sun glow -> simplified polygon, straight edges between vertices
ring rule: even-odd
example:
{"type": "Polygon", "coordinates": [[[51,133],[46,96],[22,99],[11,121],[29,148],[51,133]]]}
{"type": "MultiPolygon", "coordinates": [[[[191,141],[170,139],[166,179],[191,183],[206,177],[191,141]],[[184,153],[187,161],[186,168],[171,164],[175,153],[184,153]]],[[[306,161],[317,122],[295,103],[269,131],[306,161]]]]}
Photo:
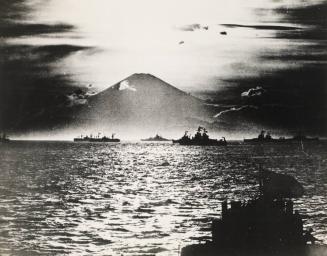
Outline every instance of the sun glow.
{"type": "MultiPolygon", "coordinates": [[[[144,0],[134,1],[128,0],[118,1],[98,0],[94,1],[78,0],[53,0],[42,4],[35,2],[36,9],[32,21],[39,23],[63,23],[75,26],[75,31],[55,36],[41,36],[41,38],[26,38],[15,40],[22,43],[41,44],[73,44],[94,47],[93,50],[76,52],[56,64],[59,73],[70,73],[78,85],[92,84],[99,90],[104,89],[125,77],[137,72],[151,73],[173,84],[182,89],[201,90],[210,89],[219,89],[222,80],[238,73],[242,74],[242,70],[236,69],[232,64],[243,62],[250,63],[257,58],[258,53],[274,42],[274,49],[283,49],[288,47],[289,42],[280,40],[275,42],[266,38],[273,37],[273,31],[259,31],[248,29],[237,29],[229,30],[219,24],[226,23],[257,24],[266,18],[256,14],[253,8],[277,8],[281,3],[268,1],[247,1],[235,0],[226,2],[210,0],[202,1],[191,1],[187,0],[175,1],[156,1],[144,0]],[[199,29],[192,31],[184,31],[179,28],[191,24],[199,24],[202,28],[207,26],[209,29],[199,29]],[[227,29],[228,33],[225,37],[219,33],[227,29]],[[178,44],[181,40],[185,44],[178,44]]],[[[261,63],[256,73],[243,72],[244,74],[255,75],[266,65],[273,65],[277,67],[279,63],[261,63]]],[[[269,23],[278,22],[278,15],[271,15],[269,23]]],[[[294,4],[290,1],[282,4],[294,4]]]]}

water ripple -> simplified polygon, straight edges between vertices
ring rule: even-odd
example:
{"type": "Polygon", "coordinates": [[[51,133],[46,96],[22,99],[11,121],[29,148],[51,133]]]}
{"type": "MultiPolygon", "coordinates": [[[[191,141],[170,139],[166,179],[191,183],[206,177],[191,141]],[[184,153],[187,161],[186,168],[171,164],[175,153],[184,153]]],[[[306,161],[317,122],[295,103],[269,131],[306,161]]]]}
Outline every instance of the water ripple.
{"type": "Polygon", "coordinates": [[[246,199],[256,193],[257,187],[254,175],[260,165],[278,172],[286,172],[294,176],[305,185],[306,195],[295,202],[295,206],[305,218],[305,226],[314,228],[316,237],[327,241],[327,213],[325,207],[327,200],[327,154],[326,145],[308,146],[309,156],[304,155],[298,145],[278,145],[271,147],[262,147],[236,144],[223,148],[201,147],[186,147],[164,143],[124,143],[115,145],[103,144],[83,144],[64,142],[14,142],[7,145],[0,145],[0,168],[1,172],[0,185],[0,254],[20,255],[176,255],[183,244],[206,239],[210,236],[210,225],[212,218],[220,216],[220,202],[225,199],[246,199]]]}

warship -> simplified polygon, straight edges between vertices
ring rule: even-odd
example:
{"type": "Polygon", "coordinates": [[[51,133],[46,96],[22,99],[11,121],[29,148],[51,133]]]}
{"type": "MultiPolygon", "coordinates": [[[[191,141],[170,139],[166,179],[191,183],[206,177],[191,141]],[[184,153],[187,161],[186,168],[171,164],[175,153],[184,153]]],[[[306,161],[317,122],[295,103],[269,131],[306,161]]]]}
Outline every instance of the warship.
{"type": "Polygon", "coordinates": [[[158,141],[156,142],[165,141],[171,141],[171,140],[164,138],[161,136],[157,134],[153,137],[150,137],[145,139],[141,139],[141,141],[147,141],[154,142],[158,141]]]}
{"type": "Polygon", "coordinates": [[[299,134],[295,136],[292,138],[286,140],[291,141],[314,141],[312,142],[316,141],[319,141],[319,138],[317,137],[307,137],[301,134],[299,134]]]}
{"type": "Polygon", "coordinates": [[[287,142],[287,138],[286,140],[285,137],[281,137],[277,139],[273,138],[272,137],[270,133],[263,130],[262,130],[258,136],[257,138],[245,139],[244,140],[245,143],[270,143],[275,142],[273,143],[279,142],[277,143],[283,142],[287,142]]]}
{"type": "Polygon", "coordinates": [[[318,137],[312,138],[307,137],[301,134],[299,134],[291,138],[279,137],[281,138],[273,138],[270,133],[263,130],[262,130],[258,136],[257,138],[245,139],[244,140],[245,143],[254,143],[252,144],[261,143],[276,143],[295,142],[314,141],[319,141],[319,139],[318,137]]]}
{"type": "Polygon", "coordinates": [[[190,145],[209,146],[227,146],[227,142],[224,136],[223,138],[219,140],[215,139],[210,139],[207,130],[203,127],[199,126],[195,135],[192,137],[189,136],[187,130],[185,133],[183,137],[177,140],[173,140],[173,143],[177,143],[181,145],[190,145]]]}
{"type": "Polygon", "coordinates": [[[10,140],[8,136],[4,133],[0,136],[0,143],[6,143],[10,142],[10,140]]]}
{"type": "Polygon", "coordinates": [[[74,138],[74,142],[120,142],[120,139],[114,137],[115,134],[112,134],[111,138],[105,136],[101,137],[99,132],[97,136],[93,136],[92,133],[90,136],[86,135],[87,136],[80,135],[80,137],[74,138]]]}
{"type": "Polygon", "coordinates": [[[293,210],[293,202],[291,198],[296,197],[300,197],[304,192],[302,185],[295,180],[292,176],[274,173],[275,172],[261,172],[259,176],[259,194],[253,199],[245,201],[223,201],[221,205],[221,219],[213,219],[211,227],[212,238],[205,243],[189,245],[181,249],[181,256],[314,256],[327,256],[327,246],[322,244],[316,244],[319,240],[312,235],[313,229],[303,230],[303,220],[298,210],[293,210]]]}

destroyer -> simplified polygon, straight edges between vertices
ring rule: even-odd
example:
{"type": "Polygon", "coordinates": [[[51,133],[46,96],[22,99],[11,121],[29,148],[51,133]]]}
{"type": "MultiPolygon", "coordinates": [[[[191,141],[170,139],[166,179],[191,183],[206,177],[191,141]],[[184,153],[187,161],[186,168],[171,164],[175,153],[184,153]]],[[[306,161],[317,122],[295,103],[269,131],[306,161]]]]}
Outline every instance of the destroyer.
{"type": "Polygon", "coordinates": [[[281,138],[273,138],[270,133],[263,130],[264,131],[261,131],[257,138],[245,139],[244,140],[245,143],[255,143],[253,144],[260,143],[283,143],[288,142],[288,143],[292,142],[319,141],[319,138],[316,137],[312,138],[307,137],[301,134],[299,134],[291,138],[279,137],[281,138]]]}
{"type": "Polygon", "coordinates": [[[281,137],[278,139],[272,138],[271,134],[268,131],[266,134],[266,131],[261,131],[257,138],[245,139],[244,140],[245,143],[269,143],[276,142],[280,143],[281,142],[285,142],[288,140],[283,137],[281,137]]]}
{"type": "Polygon", "coordinates": [[[181,145],[191,145],[210,146],[226,146],[227,144],[225,137],[221,137],[223,138],[219,140],[214,139],[210,139],[207,130],[203,127],[198,127],[196,134],[192,137],[189,136],[187,130],[185,133],[183,137],[177,140],[173,140],[173,143],[178,143],[181,145]]]}

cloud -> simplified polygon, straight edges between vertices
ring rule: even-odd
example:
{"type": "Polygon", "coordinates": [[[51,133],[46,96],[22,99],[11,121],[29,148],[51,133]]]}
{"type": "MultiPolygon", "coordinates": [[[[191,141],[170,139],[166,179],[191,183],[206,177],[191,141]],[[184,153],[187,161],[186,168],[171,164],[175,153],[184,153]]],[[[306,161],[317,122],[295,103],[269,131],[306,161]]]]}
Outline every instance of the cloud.
{"type": "Polygon", "coordinates": [[[288,23],[299,24],[303,29],[296,30],[282,31],[278,31],[276,38],[294,39],[313,40],[327,40],[327,29],[326,31],[327,23],[326,15],[327,9],[327,1],[322,1],[309,3],[309,2],[302,5],[294,8],[289,8],[289,6],[283,6],[274,10],[275,13],[280,16],[280,21],[284,23],[288,23]]]}
{"type": "Polygon", "coordinates": [[[231,28],[238,28],[236,27],[244,28],[249,28],[261,30],[297,30],[301,28],[291,26],[273,25],[251,25],[233,24],[221,24],[219,25],[231,28]]]}
{"type": "Polygon", "coordinates": [[[0,33],[2,37],[13,37],[30,36],[43,34],[68,32],[74,29],[74,26],[66,24],[36,24],[30,23],[32,24],[18,23],[1,23],[0,26],[0,33]]]}
{"type": "Polygon", "coordinates": [[[0,12],[0,17],[2,20],[7,20],[12,19],[10,20],[16,19],[14,20],[21,19],[22,19],[27,16],[27,13],[31,10],[31,6],[28,5],[23,2],[25,1],[19,0],[10,0],[12,1],[4,0],[0,0],[0,7],[1,5],[0,12]]]}
{"type": "Polygon", "coordinates": [[[35,47],[31,48],[30,56],[28,57],[32,58],[35,57],[39,61],[45,63],[49,63],[66,57],[71,54],[81,51],[87,51],[92,50],[92,47],[88,47],[75,45],[63,44],[59,44],[61,45],[48,45],[35,47]]]}
{"type": "Polygon", "coordinates": [[[69,107],[79,106],[82,105],[86,105],[88,102],[87,98],[91,95],[85,92],[80,89],[78,89],[73,92],[74,93],[69,94],[66,96],[67,98],[66,106],[69,107]]]}
{"type": "Polygon", "coordinates": [[[233,130],[240,130],[240,128],[246,128],[247,132],[251,131],[254,132],[261,129],[275,130],[282,131],[286,131],[289,133],[295,134],[299,132],[299,130],[308,135],[312,135],[316,136],[319,135],[326,136],[327,126],[327,122],[323,122],[325,111],[321,112],[314,112],[313,110],[309,110],[302,106],[296,107],[292,107],[284,105],[276,105],[266,105],[258,106],[248,105],[223,111],[217,114],[218,117],[214,123],[218,127],[224,127],[233,130]],[[307,115],[310,114],[310,117],[307,115]]]}
{"type": "Polygon", "coordinates": [[[37,116],[42,124],[48,123],[51,118],[52,113],[57,113],[58,109],[85,103],[85,99],[78,94],[71,93],[78,85],[74,82],[69,74],[63,73],[53,69],[52,64],[76,52],[86,50],[86,48],[74,45],[50,45],[42,46],[20,45],[0,43],[0,78],[0,130],[5,129],[23,129],[24,127],[37,125],[33,118],[37,116]]]}
{"type": "Polygon", "coordinates": [[[294,8],[281,7],[275,10],[277,13],[283,15],[283,21],[288,22],[303,24],[310,25],[325,27],[327,26],[326,11],[327,13],[327,2],[325,1],[324,1],[320,3],[308,4],[294,8]]]}
{"type": "Polygon", "coordinates": [[[214,118],[218,118],[225,114],[232,112],[236,112],[241,111],[245,109],[258,109],[258,107],[249,105],[245,105],[247,106],[242,106],[237,108],[235,107],[229,108],[231,109],[224,110],[215,115],[214,118]]]}
{"type": "Polygon", "coordinates": [[[251,88],[247,91],[241,93],[241,97],[247,97],[245,98],[255,97],[259,97],[266,93],[266,90],[259,86],[255,87],[257,88],[251,88]]]}
{"type": "Polygon", "coordinates": [[[203,26],[200,24],[196,23],[194,24],[190,24],[179,27],[176,28],[182,31],[188,31],[190,32],[203,29],[206,30],[208,30],[209,27],[207,26],[203,26]]]}
{"type": "Polygon", "coordinates": [[[135,89],[132,85],[131,86],[128,80],[126,80],[122,81],[119,85],[119,88],[117,89],[121,90],[125,90],[136,91],[136,87],[135,89]]]}

